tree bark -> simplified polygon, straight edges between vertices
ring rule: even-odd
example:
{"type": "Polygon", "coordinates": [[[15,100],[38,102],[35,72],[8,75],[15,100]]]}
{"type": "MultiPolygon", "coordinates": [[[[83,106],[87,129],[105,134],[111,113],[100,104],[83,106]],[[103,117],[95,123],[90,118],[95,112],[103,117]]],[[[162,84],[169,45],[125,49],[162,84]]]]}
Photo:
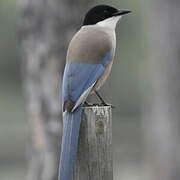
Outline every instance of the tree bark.
{"type": "Polygon", "coordinates": [[[23,62],[22,67],[23,73],[23,79],[25,90],[25,95],[27,103],[27,109],[29,122],[31,126],[31,144],[28,148],[29,160],[28,180],[57,180],[58,167],[62,130],[62,120],[61,97],[61,92],[62,76],[65,62],[65,58],[68,44],[73,35],[81,25],[84,14],[94,1],[88,0],[75,0],[77,1],[69,0],[20,0],[18,6],[19,6],[21,19],[20,26],[20,34],[23,50],[23,62]]]}
{"type": "Polygon", "coordinates": [[[180,47],[180,25],[179,21],[180,13],[180,1],[176,0],[153,0],[148,5],[148,13],[149,17],[146,21],[147,28],[146,31],[149,32],[148,46],[149,56],[148,60],[149,72],[149,79],[151,83],[150,90],[150,95],[147,101],[150,105],[146,107],[147,114],[144,124],[146,137],[147,151],[146,150],[147,161],[153,172],[153,179],[157,180],[161,179],[166,180],[176,180],[180,179],[180,148],[179,144],[180,134],[180,84],[179,80],[180,74],[180,55],[179,51],[180,47]]]}

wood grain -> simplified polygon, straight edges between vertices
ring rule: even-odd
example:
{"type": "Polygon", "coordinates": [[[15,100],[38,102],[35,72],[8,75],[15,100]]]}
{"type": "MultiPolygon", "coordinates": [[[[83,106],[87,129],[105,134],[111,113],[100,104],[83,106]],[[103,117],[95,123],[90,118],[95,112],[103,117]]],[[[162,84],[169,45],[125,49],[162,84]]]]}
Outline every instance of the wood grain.
{"type": "Polygon", "coordinates": [[[75,171],[74,180],[113,180],[113,171],[112,148],[112,117],[111,106],[94,106],[92,107],[84,107],[82,115],[82,121],[81,125],[79,142],[78,153],[77,161],[75,171]]]}

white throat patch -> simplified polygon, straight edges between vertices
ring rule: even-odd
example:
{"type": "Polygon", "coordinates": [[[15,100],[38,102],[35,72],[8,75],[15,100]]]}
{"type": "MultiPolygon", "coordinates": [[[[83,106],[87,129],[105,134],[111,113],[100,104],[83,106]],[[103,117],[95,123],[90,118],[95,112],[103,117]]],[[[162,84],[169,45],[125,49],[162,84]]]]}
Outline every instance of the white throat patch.
{"type": "Polygon", "coordinates": [[[109,29],[115,30],[117,22],[121,19],[122,16],[113,16],[115,17],[111,17],[102,21],[101,21],[96,24],[102,27],[111,28],[109,29]]]}

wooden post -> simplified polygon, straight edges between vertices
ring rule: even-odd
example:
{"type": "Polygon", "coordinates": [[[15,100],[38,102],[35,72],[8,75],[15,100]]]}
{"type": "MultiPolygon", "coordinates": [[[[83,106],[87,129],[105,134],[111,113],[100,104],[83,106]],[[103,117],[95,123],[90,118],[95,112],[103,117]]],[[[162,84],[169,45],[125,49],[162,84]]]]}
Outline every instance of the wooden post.
{"type": "Polygon", "coordinates": [[[82,115],[82,121],[81,125],[79,142],[77,162],[76,164],[74,180],[113,180],[113,168],[112,145],[112,117],[111,106],[94,106],[90,107],[84,107],[82,115]]]}

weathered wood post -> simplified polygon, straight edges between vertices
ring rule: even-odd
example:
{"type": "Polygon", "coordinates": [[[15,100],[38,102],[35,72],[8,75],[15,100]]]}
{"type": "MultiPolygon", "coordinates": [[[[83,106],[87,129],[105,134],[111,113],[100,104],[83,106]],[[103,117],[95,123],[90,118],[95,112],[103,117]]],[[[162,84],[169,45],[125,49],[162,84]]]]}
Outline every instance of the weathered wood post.
{"type": "Polygon", "coordinates": [[[112,117],[111,106],[94,106],[90,107],[83,107],[82,119],[79,142],[77,162],[75,171],[74,180],[113,180],[113,167],[112,144],[112,117]]]}

